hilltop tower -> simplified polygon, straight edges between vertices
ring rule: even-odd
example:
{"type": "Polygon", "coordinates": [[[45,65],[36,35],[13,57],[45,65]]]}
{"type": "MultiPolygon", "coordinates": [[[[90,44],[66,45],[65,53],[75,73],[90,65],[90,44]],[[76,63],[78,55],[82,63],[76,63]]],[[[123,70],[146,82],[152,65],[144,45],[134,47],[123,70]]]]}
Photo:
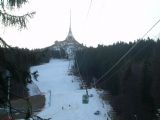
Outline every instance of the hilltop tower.
{"type": "Polygon", "coordinates": [[[56,43],[49,47],[51,50],[57,50],[59,51],[63,49],[65,52],[67,56],[67,58],[72,59],[73,59],[76,51],[80,49],[83,49],[84,48],[82,44],[81,44],[77,41],[75,39],[72,33],[71,18],[71,10],[70,12],[70,18],[69,31],[67,37],[66,36],[65,40],[61,41],[56,41],[54,42],[56,43]]]}
{"type": "Polygon", "coordinates": [[[71,22],[71,10],[70,12],[70,20],[69,31],[67,36],[65,40],[67,42],[74,42],[78,43],[75,39],[72,33],[71,22]]]}

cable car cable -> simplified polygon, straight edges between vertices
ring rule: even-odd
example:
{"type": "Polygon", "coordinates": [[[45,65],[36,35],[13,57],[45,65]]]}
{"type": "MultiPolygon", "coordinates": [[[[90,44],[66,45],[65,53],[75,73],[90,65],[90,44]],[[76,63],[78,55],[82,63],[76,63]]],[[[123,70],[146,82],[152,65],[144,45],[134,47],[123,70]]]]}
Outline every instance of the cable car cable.
{"type": "MultiPolygon", "coordinates": [[[[139,41],[133,45],[120,59],[107,71],[95,82],[95,86],[97,84],[107,75],[121,62],[134,48],[138,45],[140,41],[139,41]]],[[[156,25],[160,22],[160,18],[146,33],[142,36],[142,39],[144,39],[144,38],[156,25]]]]}

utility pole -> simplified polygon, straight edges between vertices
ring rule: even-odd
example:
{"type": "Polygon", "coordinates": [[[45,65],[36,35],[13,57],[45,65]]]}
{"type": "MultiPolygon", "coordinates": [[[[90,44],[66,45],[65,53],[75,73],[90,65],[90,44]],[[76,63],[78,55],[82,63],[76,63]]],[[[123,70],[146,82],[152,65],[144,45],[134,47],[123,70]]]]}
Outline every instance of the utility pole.
{"type": "Polygon", "coordinates": [[[10,97],[10,93],[11,79],[11,73],[7,70],[6,69],[6,73],[5,77],[6,75],[7,85],[7,107],[8,117],[11,118],[11,108],[10,97]]]}

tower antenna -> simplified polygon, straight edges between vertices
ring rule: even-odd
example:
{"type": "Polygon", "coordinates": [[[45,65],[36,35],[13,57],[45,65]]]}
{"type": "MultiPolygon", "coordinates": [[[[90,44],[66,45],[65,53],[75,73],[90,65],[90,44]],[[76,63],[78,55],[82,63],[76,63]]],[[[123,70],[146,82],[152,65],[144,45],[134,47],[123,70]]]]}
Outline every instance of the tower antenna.
{"type": "Polygon", "coordinates": [[[69,30],[71,31],[71,8],[70,11],[70,26],[69,30]]]}
{"type": "Polygon", "coordinates": [[[68,36],[74,36],[72,35],[71,24],[71,8],[70,10],[70,20],[69,31],[68,36]]]}

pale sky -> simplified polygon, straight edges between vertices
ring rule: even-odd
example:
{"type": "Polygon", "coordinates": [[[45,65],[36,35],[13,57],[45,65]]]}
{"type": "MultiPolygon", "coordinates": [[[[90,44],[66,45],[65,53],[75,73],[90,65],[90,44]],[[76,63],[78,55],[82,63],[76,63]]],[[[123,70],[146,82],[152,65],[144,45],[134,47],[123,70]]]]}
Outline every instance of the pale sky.
{"type": "MultiPolygon", "coordinates": [[[[61,41],[65,39],[68,33],[69,28],[70,8],[72,12],[72,31],[74,36],[77,41],[84,44],[84,45],[96,47],[98,44],[102,44],[107,45],[112,44],[118,41],[122,41],[127,42],[136,40],[144,35],[152,25],[156,23],[160,17],[160,0],[92,0],[92,5],[88,15],[88,11],[90,4],[90,0],[29,0],[29,4],[24,5],[23,9],[19,12],[30,11],[36,11],[35,17],[29,21],[28,25],[28,29],[19,31],[15,28],[6,28],[1,25],[0,28],[0,36],[9,44],[13,46],[23,47],[31,49],[34,48],[41,48],[49,46],[53,44],[57,40],[61,41]]],[[[160,37],[160,23],[148,34],[149,37],[154,38],[160,37]]]]}

